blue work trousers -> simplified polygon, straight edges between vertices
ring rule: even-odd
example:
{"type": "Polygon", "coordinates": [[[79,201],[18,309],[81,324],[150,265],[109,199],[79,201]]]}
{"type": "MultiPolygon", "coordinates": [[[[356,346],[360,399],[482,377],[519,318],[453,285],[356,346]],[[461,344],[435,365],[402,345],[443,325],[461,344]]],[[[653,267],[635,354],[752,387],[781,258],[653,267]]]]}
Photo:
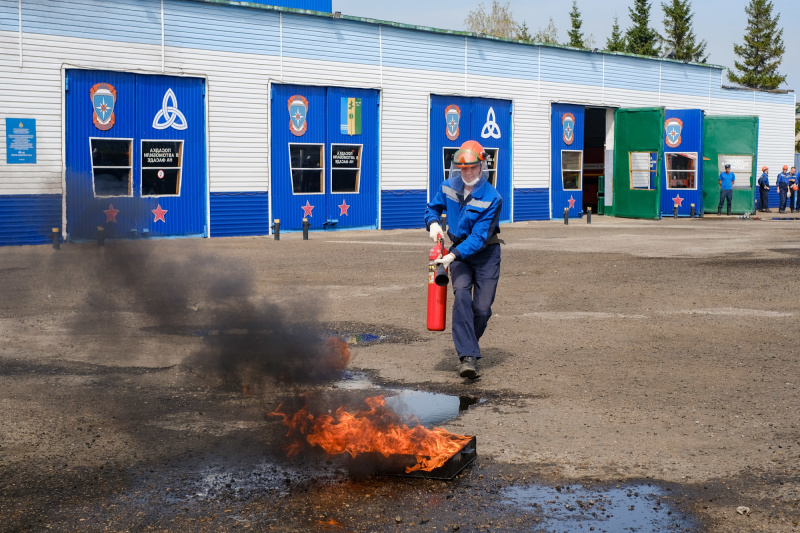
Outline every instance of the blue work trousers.
{"type": "Polygon", "coordinates": [[[460,261],[456,260],[449,266],[453,285],[454,299],[452,318],[452,334],[458,357],[470,356],[481,358],[481,353],[478,341],[485,331],[491,314],[491,306],[494,302],[500,271],[501,253],[499,244],[492,244],[476,254],[460,261]]]}
{"type": "Polygon", "coordinates": [[[767,210],[769,207],[769,190],[762,187],[760,189],[760,210],[767,210]]]}
{"type": "Polygon", "coordinates": [[[779,211],[784,212],[786,207],[788,190],[788,185],[782,184],[778,186],[780,203],[779,204],[779,211]]]}
{"type": "Polygon", "coordinates": [[[729,215],[731,211],[732,199],[732,190],[720,190],[720,201],[718,207],[718,212],[720,212],[726,200],[727,200],[727,212],[729,215]]]}

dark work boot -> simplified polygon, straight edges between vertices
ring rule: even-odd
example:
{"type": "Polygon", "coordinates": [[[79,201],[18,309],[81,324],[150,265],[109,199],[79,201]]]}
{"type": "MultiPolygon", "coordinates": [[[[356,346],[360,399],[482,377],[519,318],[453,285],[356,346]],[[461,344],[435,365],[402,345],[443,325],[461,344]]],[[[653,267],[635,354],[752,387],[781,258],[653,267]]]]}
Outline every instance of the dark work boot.
{"type": "Polygon", "coordinates": [[[721,215],[721,208],[718,208],[718,216],[721,215]]]}
{"type": "Polygon", "coordinates": [[[476,357],[468,356],[461,358],[461,363],[459,367],[459,376],[464,378],[473,379],[478,378],[477,362],[476,357]]]}
{"type": "Polygon", "coordinates": [[[727,216],[730,216],[731,214],[731,212],[729,208],[727,211],[727,216]]]}

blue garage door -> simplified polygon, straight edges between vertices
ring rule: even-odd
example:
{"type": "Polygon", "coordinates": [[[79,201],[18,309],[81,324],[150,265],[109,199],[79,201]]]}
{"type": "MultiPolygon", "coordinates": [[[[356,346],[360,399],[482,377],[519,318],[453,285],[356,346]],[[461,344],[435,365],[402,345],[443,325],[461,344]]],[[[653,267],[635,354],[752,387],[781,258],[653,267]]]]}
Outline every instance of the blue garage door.
{"type": "Polygon", "coordinates": [[[662,173],[662,184],[661,209],[662,215],[669,216],[673,215],[673,208],[678,207],[678,216],[691,216],[691,204],[695,205],[696,213],[703,213],[703,182],[702,178],[703,160],[703,128],[704,112],[698,109],[694,110],[667,110],[665,115],[664,158],[662,173]]]}
{"type": "Polygon", "coordinates": [[[206,161],[204,87],[204,79],[145,75],[105,71],[68,70],[66,81],[66,178],[67,232],[70,239],[77,240],[95,237],[98,227],[105,227],[107,237],[128,237],[138,235],[163,236],[204,236],[206,232],[206,161]]]}
{"type": "Polygon", "coordinates": [[[271,113],[271,190],[273,219],[280,219],[282,230],[301,230],[303,217],[307,217],[312,229],[362,228],[378,228],[378,167],[379,93],[375,90],[297,86],[291,85],[274,85],[272,90],[271,113]]]}
{"type": "Polygon", "coordinates": [[[551,171],[552,217],[561,218],[566,207],[569,211],[570,218],[579,217],[582,211],[583,201],[583,163],[585,111],[583,106],[560,104],[552,104],[551,111],[551,171]]]}
{"type": "Polygon", "coordinates": [[[489,155],[489,180],[496,188],[503,199],[500,221],[507,222],[511,221],[512,187],[511,181],[512,141],[511,122],[512,106],[510,101],[494,99],[431,95],[429,173],[429,192],[437,191],[443,182],[448,176],[453,154],[466,140],[475,140],[481,144],[489,155]]]}

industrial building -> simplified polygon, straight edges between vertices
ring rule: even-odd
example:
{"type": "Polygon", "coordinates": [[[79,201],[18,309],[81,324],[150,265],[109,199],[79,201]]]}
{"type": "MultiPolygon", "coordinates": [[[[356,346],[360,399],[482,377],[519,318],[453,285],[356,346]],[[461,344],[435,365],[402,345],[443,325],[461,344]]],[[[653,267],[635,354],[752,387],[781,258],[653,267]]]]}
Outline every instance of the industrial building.
{"type": "Polygon", "coordinates": [[[108,237],[214,237],[268,234],[275,218],[284,230],[299,230],[305,217],[313,230],[420,228],[429,193],[446,177],[453,152],[465,139],[479,140],[490,154],[490,179],[504,198],[502,221],[521,221],[580,216],[588,209],[616,216],[659,218],[663,214],[716,211],[719,165],[728,160],[737,174],[734,211],[752,211],[759,166],[775,169],[794,160],[795,94],[724,88],[723,67],[516,41],[341,15],[332,11],[330,0],[259,3],[219,0],[0,0],[0,132],[7,142],[0,144],[0,245],[47,243],[54,227],[65,240],[93,239],[100,227],[108,237]]]}

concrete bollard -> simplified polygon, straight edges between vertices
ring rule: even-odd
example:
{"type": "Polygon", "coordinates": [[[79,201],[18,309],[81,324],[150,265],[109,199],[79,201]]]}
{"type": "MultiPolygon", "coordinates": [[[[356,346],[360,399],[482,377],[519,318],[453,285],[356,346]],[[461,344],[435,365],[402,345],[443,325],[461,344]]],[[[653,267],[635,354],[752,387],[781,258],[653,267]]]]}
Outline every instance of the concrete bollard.
{"type": "Polygon", "coordinates": [[[442,214],[441,225],[443,233],[446,235],[447,231],[447,217],[446,213],[444,214],[442,214]]]}
{"type": "Polygon", "coordinates": [[[678,218],[678,207],[676,204],[673,209],[673,218],[676,219],[678,218]]]}
{"type": "Polygon", "coordinates": [[[568,225],[569,221],[569,208],[565,208],[564,211],[564,224],[567,225],[568,225]]]}
{"type": "Polygon", "coordinates": [[[690,204],[690,216],[691,218],[695,218],[696,214],[695,208],[695,204],[691,203],[693,204],[690,204]]]}
{"type": "Polygon", "coordinates": [[[53,249],[58,250],[60,250],[60,229],[58,228],[52,228],[51,236],[52,246],[53,244],[53,249]]]}
{"type": "Polygon", "coordinates": [[[304,217],[302,222],[303,232],[303,240],[308,240],[309,236],[309,230],[310,224],[307,217],[304,217]]]}
{"type": "Polygon", "coordinates": [[[274,236],[274,240],[280,240],[280,220],[278,219],[274,219],[274,224],[272,227],[274,236]]]}
{"type": "Polygon", "coordinates": [[[591,207],[587,207],[587,224],[591,224],[592,209],[591,207]]]}

